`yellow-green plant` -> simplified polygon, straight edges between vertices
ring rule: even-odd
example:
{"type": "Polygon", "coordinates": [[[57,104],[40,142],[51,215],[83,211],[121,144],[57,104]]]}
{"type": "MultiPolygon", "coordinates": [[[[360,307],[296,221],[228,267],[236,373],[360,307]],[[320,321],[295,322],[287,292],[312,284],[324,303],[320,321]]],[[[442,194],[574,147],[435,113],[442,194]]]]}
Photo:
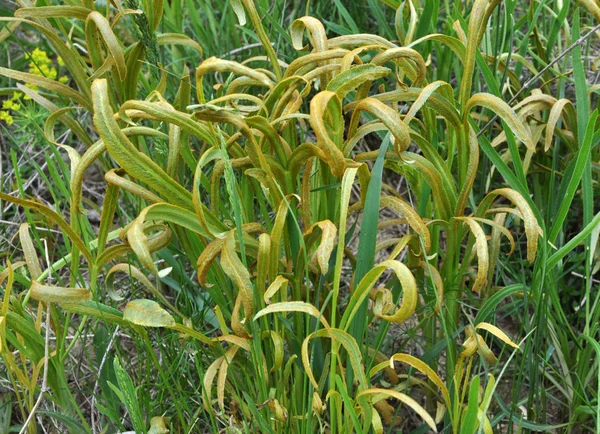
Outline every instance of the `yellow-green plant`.
{"type": "MultiPolygon", "coordinates": [[[[559,118],[569,127],[575,122],[571,102],[535,92],[513,108],[496,95],[471,91],[485,25],[500,1],[475,0],[466,29],[454,36],[433,34],[400,46],[374,34],[358,34],[329,38],[320,20],[307,16],[294,21],[289,32],[298,56],[288,64],[277,58],[252,0],[231,0],[242,26],[247,13],[268,56],[239,62],[211,57],[200,62],[193,75],[185,68],[178,79],[178,92],[167,93],[168,77],[154,54],[147,70],[140,65],[150,51],[167,44],[181,44],[200,51],[199,46],[181,34],[157,34],[155,48],[147,37],[128,46],[115,32],[116,23],[134,13],[136,30],[146,35],[159,27],[162,1],[144,5],[148,14],[123,8],[97,10],[90,0],[78,5],[27,7],[2,20],[31,25],[42,32],[69,69],[72,86],[38,75],[0,68],[0,74],[50,92],[43,95],[19,84],[19,89],[52,112],[44,128],[48,140],[67,151],[71,162],[71,201],[68,219],[40,203],[0,193],[0,198],[31,209],[58,226],[71,243],[71,253],[42,272],[31,246],[25,241],[30,290],[14,299],[6,289],[1,322],[3,333],[24,334],[19,322],[32,321],[30,297],[52,307],[58,321],[61,311],[99,319],[131,328],[148,340],[144,327],[164,327],[201,342],[210,358],[202,382],[204,412],[216,430],[224,426],[253,428],[263,432],[381,432],[396,422],[394,402],[408,406],[434,431],[443,426],[454,432],[492,432],[488,414],[495,384],[493,376],[480,399],[479,376],[469,377],[477,350],[490,366],[498,361],[482,335],[489,332],[510,347],[519,347],[496,326],[460,314],[465,301],[477,303],[495,293],[493,278],[503,236],[515,251],[514,234],[522,221],[528,262],[534,263],[544,227],[523,183],[489,190],[477,204],[472,194],[481,154],[475,112],[480,108],[494,112],[507,127],[485,150],[507,141],[510,150],[493,163],[523,165],[523,178],[541,142],[547,151],[557,130],[569,138],[571,128],[559,130],[559,118]],[[176,241],[197,273],[197,291],[208,293],[221,333],[190,323],[146,276],[162,277],[153,253],[176,241]],[[390,324],[414,323],[431,342],[443,342],[445,375],[436,362],[401,353],[389,355],[390,324]],[[82,184],[86,170],[105,154],[117,165],[104,161],[107,186],[98,233],[90,242],[82,199],[82,184]],[[428,80],[428,66],[418,50],[428,40],[448,46],[464,67],[460,84],[428,80]],[[98,276],[110,277],[117,272],[130,272],[156,300],[130,300],[123,312],[104,304],[111,285],[98,285],[98,276]],[[73,19],[83,26],[88,56],[72,51],[48,23],[59,18],[73,19]],[[50,272],[69,265],[76,271],[82,261],[90,272],[84,286],[73,278],[68,288],[44,283],[50,272]],[[130,223],[120,228],[113,228],[115,208],[122,194],[134,195],[144,206],[130,223]],[[83,154],[54,140],[54,128],[60,120],[88,147],[83,154]],[[76,118],[58,104],[62,99],[83,109],[94,125],[90,134],[83,117],[76,118]],[[405,196],[385,181],[384,169],[404,179],[409,191],[405,196]],[[158,164],[153,146],[161,140],[168,143],[166,163],[158,164]],[[369,134],[378,138],[379,149],[363,151],[359,145],[369,134]],[[395,361],[425,375],[397,377],[395,361]],[[141,76],[154,89],[138,99],[137,82],[141,76]],[[134,252],[144,271],[124,262],[134,252]],[[392,226],[401,237],[378,240],[392,226]],[[385,207],[398,217],[386,220],[379,217],[385,207]],[[518,143],[528,150],[521,164],[518,143]],[[538,113],[551,110],[546,123],[538,113]],[[466,336],[463,351],[458,343],[463,332],[466,336]]],[[[4,343],[2,354],[13,372],[21,373],[4,343]]],[[[39,364],[39,353],[30,359],[39,364]]]]}

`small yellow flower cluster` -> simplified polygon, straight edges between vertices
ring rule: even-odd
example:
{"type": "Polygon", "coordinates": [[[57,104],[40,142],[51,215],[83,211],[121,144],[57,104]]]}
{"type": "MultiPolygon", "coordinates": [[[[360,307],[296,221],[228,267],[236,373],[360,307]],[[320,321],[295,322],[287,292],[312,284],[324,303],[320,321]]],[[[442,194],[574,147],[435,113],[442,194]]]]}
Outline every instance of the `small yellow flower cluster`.
{"type": "Polygon", "coordinates": [[[14,120],[9,110],[17,111],[22,107],[18,102],[22,94],[18,92],[14,92],[12,98],[2,101],[2,110],[0,110],[0,121],[4,121],[7,125],[11,125],[14,120]]]}
{"type": "MultiPolygon", "coordinates": [[[[56,80],[59,74],[57,68],[53,66],[53,62],[45,51],[36,47],[29,55],[29,73],[34,75],[41,76],[51,79],[56,80]]],[[[0,121],[4,121],[7,125],[11,125],[14,121],[10,111],[17,111],[22,107],[18,102],[22,95],[20,92],[15,92],[12,98],[2,102],[2,110],[0,110],[0,121]]],[[[68,76],[59,76],[58,81],[62,83],[66,83],[70,80],[68,76]]],[[[57,61],[59,67],[64,67],[64,61],[58,56],[57,61]]],[[[37,91],[37,86],[26,83],[26,87],[37,91]]],[[[29,96],[25,95],[24,99],[28,100],[31,99],[29,96]]]]}
{"type": "MultiPolygon", "coordinates": [[[[36,48],[30,55],[29,73],[40,76],[41,76],[55,80],[58,76],[58,71],[52,64],[52,60],[50,59],[45,51],[36,48]]],[[[68,76],[62,76],[57,80],[62,83],[66,83],[69,79],[68,76]]],[[[59,66],[64,66],[64,62],[60,57],[56,60],[59,66]]],[[[35,89],[38,87],[28,85],[28,87],[35,89]]]]}
{"type": "Polygon", "coordinates": [[[0,121],[2,121],[6,122],[7,125],[12,125],[13,121],[13,118],[8,111],[6,111],[2,110],[1,112],[0,110],[0,121]]]}
{"type": "Polygon", "coordinates": [[[29,73],[36,75],[43,76],[52,79],[56,79],[58,74],[56,68],[52,67],[52,62],[45,51],[36,48],[30,55],[29,73]]]}

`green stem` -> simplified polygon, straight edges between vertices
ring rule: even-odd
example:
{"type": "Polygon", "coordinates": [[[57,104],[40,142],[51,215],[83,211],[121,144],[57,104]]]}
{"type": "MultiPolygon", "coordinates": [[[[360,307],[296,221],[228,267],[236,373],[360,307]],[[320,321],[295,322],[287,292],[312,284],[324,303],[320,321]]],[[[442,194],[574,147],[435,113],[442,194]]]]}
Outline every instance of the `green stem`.
{"type": "Polygon", "coordinates": [[[272,65],[277,81],[280,81],[282,77],[281,69],[274,49],[266,33],[262,24],[262,21],[257,11],[253,0],[242,0],[248,12],[250,19],[263,46],[272,65]]]}

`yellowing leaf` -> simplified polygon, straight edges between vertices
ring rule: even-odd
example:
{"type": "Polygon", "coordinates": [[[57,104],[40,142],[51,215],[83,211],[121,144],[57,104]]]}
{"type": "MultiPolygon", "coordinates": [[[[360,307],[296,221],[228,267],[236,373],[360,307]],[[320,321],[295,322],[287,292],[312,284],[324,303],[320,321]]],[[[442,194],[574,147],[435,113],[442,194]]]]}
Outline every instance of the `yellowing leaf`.
{"type": "Polygon", "coordinates": [[[512,202],[519,210],[524,221],[525,231],[527,239],[527,257],[530,264],[535,260],[538,242],[538,237],[542,232],[541,228],[538,223],[535,215],[521,194],[514,190],[509,188],[500,188],[489,192],[480,203],[477,209],[477,216],[483,217],[484,214],[489,208],[497,196],[503,196],[512,202]]]}
{"type": "Polygon", "coordinates": [[[206,286],[206,281],[210,268],[218,255],[221,251],[224,241],[222,238],[217,238],[206,246],[198,258],[197,263],[196,262],[197,267],[198,281],[201,285],[206,286]]]}
{"type": "Polygon", "coordinates": [[[25,7],[16,10],[14,14],[15,17],[24,18],[74,18],[82,20],[85,20],[92,10],[85,7],[73,6],[64,6],[47,6],[25,7]]]}
{"type": "Polygon", "coordinates": [[[271,241],[271,236],[267,233],[263,233],[259,235],[258,242],[257,266],[256,277],[256,285],[259,295],[263,295],[264,300],[268,304],[264,296],[267,279],[269,271],[270,263],[271,241]]]}
{"type": "Polygon", "coordinates": [[[428,252],[431,246],[431,240],[429,230],[417,212],[405,201],[395,196],[381,196],[381,207],[387,207],[404,216],[409,225],[418,235],[423,243],[426,252],[428,252]]]}
{"type": "Polygon", "coordinates": [[[128,321],[134,324],[146,327],[174,327],[176,323],[172,316],[157,303],[151,300],[143,299],[131,300],[128,304],[127,304],[123,313],[123,318],[128,321]]]}
{"type": "Polygon", "coordinates": [[[150,424],[150,429],[147,434],[169,434],[169,430],[166,426],[165,418],[162,416],[156,416],[151,419],[150,424]]]}
{"type": "Polygon", "coordinates": [[[358,393],[356,397],[357,401],[361,397],[371,395],[382,395],[388,397],[397,399],[417,413],[435,433],[437,430],[435,422],[431,415],[419,404],[413,399],[403,393],[388,389],[372,388],[358,393]]]}
{"type": "Polygon", "coordinates": [[[579,4],[580,3],[593,15],[597,21],[600,21],[600,7],[597,2],[596,0],[579,0],[579,4]]]}
{"type": "Polygon", "coordinates": [[[223,410],[224,408],[224,402],[225,388],[228,370],[235,355],[240,347],[235,346],[229,349],[228,349],[220,365],[217,380],[217,399],[219,407],[223,410]]]}
{"type": "MultiPolygon", "coordinates": [[[[464,35],[463,39],[466,37],[466,47],[463,65],[464,69],[461,81],[459,103],[465,104],[471,92],[473,78],[477,51],[479,47],[481,39],[480,30],[485,27],[485,14],[490,0],[475,0],[471,9],[469,17],[468,30],[468,36],[464,35]]],[[[457,20],[455,26],[462,30],[457,20]]],[[[462,35],[459,32],[459,37],[462,35]]]]}
{"type": "Polygon", "coordinates": [[[438,80],[429,84],[422,89],[418,97],[411,106],[409,110],[404,119],[404,122],[408,125],[418,112],[422,108],[433,93],[437,91],[441,88],[445,88],[449,89],[448,95],[452,95],[452,87],[446,82],[438,80]]]}
{"type": "Polygon", "coordinates": [[[31,285],[30,289],[32,298],[47,303],[70,303],[91,300],[92,296],[91,292],[85,288],[70,288],[46,285],[34,280],[31,285]]]}
{"type": "Polygon", "coordinates": [[[550,112],[546,126],[546,133],[544,151],[546,152],[550,149],[554,135],[554,131],[559,120],[562,112],[569,105],[572,111],[574,105],[567,99],[563,98],[555,102],[550,112]]]}
{"type": "MultiPolygon", "coordinates": [[[[398,152],[402,152],[407,149],[411,141],[408,128],[399,115],[398,112],[377,99],[368,97],[362,100],[355,106],[351,121],[351,125],[358,124],[355,119],[360,116],[361,112],[365,111],[370,113],[380,120],[385,125],[395,138],[394,146],[398,152]]],[[[356,131],[348,131],[348,137],[352,137],[356,131]]]]}
{"type": "Polygon", "coordinates": [[[158,299],[162,303],[167,306],[173,311],[183,316],[142,272],[136,267],[127,263],[121,263],[113,266],[107,273],[105,277],[105,284],[112,297],[117,296],[116,301],[123,298],[114,292],[114,277],[117,272],[128,274],[132,278],[138,281],[142,284],[144,290],[158,299]]]}
{"type": "Polygon", "coordinates": [[[231,343],[247,351],[251,351],[249,340],[235,335],[229,334],[225,334],[227,335],[220,336],[216,338],[217,341],[222,342],[226,342],[231,343]]]}
{"type": "Polygon", "coordinates": [[[94,110],[94,124],[110,155],[134,178],[147,184],[162,195],[168,198],[169,202],[176,204],[187,209],[192,209],[191,194],[180,184],[167,175],[161,167],[148,156],[137,149],[120,129],[114,117],[114,113],[110,105],[108,95],[107,80],[99,79],[93,82],[92,87],[94,110]]]}
{"type": "Polygon", "coordinates": [[[29,272],[32,280],[37,280],[42,273],[41,266],[35,248],[34,244],[29,232],[29,223],[22,223],[19,228],[19,240],[21,244],[29,272]]]}
{"type": "Polygon", "coordinates": [[[204,75],[212,71],[223,72],[230,72],[240,76],[245,76],[254,81],[257,85],[261,85],[267,87],[272,87],[273,83],[271,79],[264,73],[256,70],[234,61],[219,59],[215,57],[210,57],[202,62],[196,70],[196,76],[198,97],[198,101],[202,104],[206,103],[202,88],[202,79],[204,75]]]}
{"type": "Polygon", "coordinates": [[[480,322],[475,327],[476,330],[480,329],[485,330],[491,333],[498,338],[511,347],[519,349],[520,347],[515,343],[501,330],[497,327],[489,323],[485,322],[480,322]]]}
{"type": "Polygon", "coordinates": [[[326,319],[322,316],[320,311],[314,305],[300,301],[291,301],[289,302],[281,302],[272,304],[262,309],[254,317],[255,322],[259,318],[268,314],[282,312],[300,312],[308,314],[316,318],[328,329],[329,325],[326,319]]]}
{"type": "Polygon", "coordinates": [[[303,42],[302,44],[304,30],[306,29],[310,32],[311,40],[316,51],[324,51],[328,48],[327,43],[327,38],[325,30],[322,23],[318,20],[309,16],[304,16],[294,21],[291,26],[290,33],[292,39],[292,43],[295,49],[300,51],[304,49],[303,42]]]}
{"type": "Polygon", "coordinates": [[[86,97],[79,92],[68,86],[52,79],[37,75],[13,70],[2,67],[0,67],[0,75],[17,80],[49,90],[67,98],[91,111],[92,109],[90,102],[86,97]]]}
{"type": "Polygon", "coordinates": [[[498,360],[496,356],[486,343],[482,336],[478,334],[474,334],[474,338],[476,342],[477,349],[480,355],[485,359],[488,364],[493,365],[497,364],[498,360]]]}
{"type": "Polygon", "coordinates": [[[221,253],[221,263],[223,270],[227,275],[235,284],[239,291],[236,301],[236,306],[232,315],[232,328],[238,336],[245,337],[248,335],[243,326],[244,320],[239,320],[239,313],[240,303],[244,310],[244,314],[246,318],[250,318],[254,312],[253,291],[253,286],[251,281],[249,272],[237,255],[235,251],[235,231],[230,231],[225,240],[221,253]]]}
{"type": "Polygon", "coordinates": [[[224,359],[224,356],[223,356],[214,360],[214,361],[206,370],[203,379],[203,392],[202,396],[204,404],[205,409],[208,411],[212,411],[212,399],[211,401],[213,383],[221,365],[221,363],[224,359]]]}
{"type": "MultiPolygon", "coordinates": [[[[0,274],[0,285],[4,284],[4,280],[8,278],[7,284],[4,292],[3,299],[0,311],[0,316],[5,317],[9,309],[10,297],[14,280],[14,270],[24,265],[24,262],[18,262],[13,265],[8,259],[6,262],[6,268],[0,274]]],[[[0,334],[1,338],[5,335],[0,334]]]]}
{"type": "Polygon", "coordinates": [[[339,129],[343,126],[343,121],[341,103],[338,97],[334,92],[328,91],[323,91],[316,95],[310,102],[310,117],[309,122],[317,137],[317,143],[326,156],[330,169],[334,176],[339,177],[343,175],[346,166],[344,154],[341,150],[342,140],[339,129]],[[337,131],[337,136],[332,138],[326,125],[326,116],[330,125],[337,131]]]}
{"type": "MultiPolygon", "coordinates": [[[[455,217],[455,219],[463,221],[468,225],[470,230],[475,238],[476,253],[478,261],[478,265],[477,276],[473,284],[472,291],[479,294],[486,282],[489,265],[489,256],[487,240],[485,233],[477,221],[470,217],[455,217]]],[[[468,258],[463,259],[468,261],[468,258]]]]}
{"type": "Polygon", "coordinates": [[[328,85],[327,90],[335,92],[341,100],[351,91],[357,88],[367,82],[371,82],[386,76],[392,71],[388,68],[375,65],[368,63],[370,64],[359,65],[351,68],[341,73],[331,80],[328,85]]]}
{"type": "Polygon", "coordinates": [[[414,64],[416,72],[410,71],[412,76],[413,86],[419,86],[424,79],[425,79],[426,69],[425,63],[422,57],[418,52],[411,48],[401,47],[387,49],[373,58],[371,62],[376,65],[384,65],[387,61],[410,60],[414,64]]]}
{"type": "Polygon", "coordinates": [[[337,228],[332,222],[328,220],[322,221],[314,224],[306,231],[305,236],[310,235],[317,226],[321,231],[321,241],[315,253],[317,261],[321,270],[321,274],[326,275],[329,269],[329,259],[334,248],[337,234],[337,228]]]}
{"type": "Polygon", "coordinates": [[[246,17],[245,13],[244,8],[240,0],[230,0],[230,3],[235,14],[236,14],[238,21],[241,26],[244,26],[246,23],[246,17]]]}
{"type": "Polygon", "coordinates": [[[183,34],[173,33],[163,33],[157,35],[157,42],[159,46],[166,45],[173,45],[186,46],[194,49],[202,55],[203,51],[202,47],[199,43],[194,40],[183,34]]]}
{"type": "MultiPolygon", "coordinates": [[[[387,309],[378,309],[378,301],[375,302],[374,313],[376,316],[391,322],[403,322],[413,314],[416,308],[418,296],[416,282],[414,277],[408,267],[400,262],[395,260],[387,260],[378,264],[366,274],[353,292],[351,298],[340,322],[340,328],[346,330],[361,304],[370,293],[375,284],[386,269],[392,270],[402,286],[403,294],[401,305],[393,314],[387,315],[387,309]]],[[[390,306],[385,307],[395,308],[395,307],[390,301],[390,306]]]]}
{"type": "Polygon", "coordinates": [[[476,221],[487,224],[491,226],[501,232],[508,240],[511,248],[507,255],[511,255],[514,251],[515,247],[515,243],[514,238],[508,229],[494,221],[488,219],[476,217],[469,217],[476,221]]]}
{"type": "Polygon", "coordinates": [[[274,349],[274,364],[270,371],[273,372],[278,372],[281,367],[283,363],[284,355],[284,342],[280,334],[273,330],[265,330],[262,335],[263,339],[267,337],[271,337],[274,349]]]}
{"type": "Polygon", "coordinates": [[[289,280],[281,276],[277,276],[275,280],[271,283],[267,289],[264,294],[264,300],[266,305],[270,304],[270,299],[278,292],[283,288],[284,294],[284,301],[287,297],[285,293],[289,280]]]}
{"type": "Polygon", "coordinates": [[[399,353],[393,355],[390,359],[390,366],[393,368],[395,360],[409,365],[426,375],[440,390],[444,399],[447,408],[450,408],[451,404],[450,394],[446,386],[436,372],[428,365],[416,357],[406,354],[399,353]]]}
{"type": "Polygon", "coordinates": [[[335,344],[336,352],[340,345],[346,350],[351,365],[358,383],[358,390],[365,390],[368,386],[368,382],[364,370],[361,353],[355,339],[348,333],[339,329],[328,328],[318,330],[308,335],[304,340],[302,346],[302,362],[308,377],[315,389],[319,389],[313,373],[311,366],[308,348],[309,341],[314,338],[327,337],[331,339],[335,344]]]}
{"type": "Polygon", "coordinates": [[[115,34],[114,33],[108,20],[100,13],[96,11],[92,11],[88,16],[86,20],[86,32],[88,31],[88,27],[92,26],[94,32],[101,36],[107,47],[109,52],[113,59],[120,79],[125,80],[127,73],[127,69],[125,61],[124,53],[115,34]]]}
{"type": "Polygon", "coordinates": [[[508,104],[498,97],[487,93],[478,93],[471,97],[466,104],[464,114],[465,117],[474,106],[482,106],[492,111],[503,120],[505,121],[517,138],[525,144],[525,146],[533,152],[535,152],[535,144],[530,134],[521,121],[515,112],[508,104]]]}

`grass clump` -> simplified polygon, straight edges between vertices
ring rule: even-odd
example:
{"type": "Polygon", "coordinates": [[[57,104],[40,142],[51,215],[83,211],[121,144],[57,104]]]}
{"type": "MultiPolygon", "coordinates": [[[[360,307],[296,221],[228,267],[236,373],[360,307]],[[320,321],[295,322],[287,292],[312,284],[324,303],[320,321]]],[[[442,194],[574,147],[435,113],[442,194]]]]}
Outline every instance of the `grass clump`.
{"type": "MultiPolygon", "coordinates": [[[[591,289],[598,262],[597,245],[599,218],[593,207],[597,185],[597,110],[592,110],[582,52],[580,9],[568,4],[555,14],[547,1],[522,11],[516,2],[476,0],[467,7],[441,5],[367,1],[376,16],[396,9],[394,28],[381,25],[380,34],[360,33],[358,12],[334,2],[344,25],[333,25],[308,15],[292,20],[288,35],[276,20],[265,26],[267,5],[249,0],[232,0],[220,19],[228,23],[231,12],[264,53],[238,61],[212,55],[190,68],[186,65],[207,48],[172,25],[189,2],[131,2],[98,8],[92,2],[20,8],[3,23],[31,27],[42,33],[68,72],[68,79],[1,67],[0,74],[50,113],[41,129],[54,158],[47,161],[50,180],[37,164],[34,172],[48,181],[50,198],[28,198],[18,164],[14,164],[15,192],[0,192],[18,221],[17,205],[28,213],[17,231],[22,258],[8,258],[0,277],[4,289],[0,330],[1,353],[22,431],[37,432],[36,416],[72,432],[251,432],[391,432],[396,429],[465,433],[524,430],[585,429],[600,423],[597,397],[598,299],[591,289]],[[564,308],[558,285],[576,267],[585,283],[577,313],[564,308]],[[84,387],[72,383],[74,356],[89,358],[93,380],[84,387]],[[555,45],[570,56],[572,74],[564,77],[553,57],[555,45]],[[101,174],[102,189],[91,199],[85,190],[92,170],[101,174]],[[543,12],[553,17],[549,32],[542,36],[534,24],[543,12]],[[568,218],[576,197],[582,202],[582,219],[568,218]],[[511,45],[522,25],[529,26],[517,49],[511,45]],[[556,406],[561,419],[550,418],[549,406],[556,406]],[[91,395],[91,404],[82,404],[82,392],[91,395]],[[507,27],[511,13],[523,18],[507,27]],[[568,324],[577,315],[581,328],[568,324]],[[521,85],[525,67],[531,78],[521,85]]],[[[188,10],[191,30],[204,32],[195,11],[188,10]]],[[[594,3],[580,2],[596,15],[594,3]]]]}

